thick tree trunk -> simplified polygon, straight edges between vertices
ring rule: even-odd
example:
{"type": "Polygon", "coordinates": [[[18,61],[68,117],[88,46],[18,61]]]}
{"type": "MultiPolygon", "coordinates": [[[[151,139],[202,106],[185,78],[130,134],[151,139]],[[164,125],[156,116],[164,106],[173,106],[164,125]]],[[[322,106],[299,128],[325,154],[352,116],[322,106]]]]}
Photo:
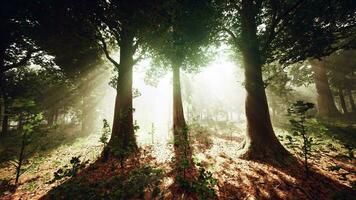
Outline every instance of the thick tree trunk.
{"type": "Polygon", "coordinates": [[[174,142],[174,146],[176,157],[178,163],[182,161],[184,159],[188,161],[190,161],[191,156],[189,143],[188,138],[188,131],[184,115],[184,111],[183,108],[181,91],[180,78],[180,63],[173,65],[173,124],[174,142]]]}
{"type": "Polygon", "coordinates": [[[355,103],[352,95],[352,91],[349,89],[348,88],[347,93],[348,95],[351,108],[351,111],[354,112],[356,111],[355,103]]]}
{"type": "Polygon", "coordinates": [[[343,92],[343,90],[342,89],[338,89],[338,93],[340,101],[341,106],[343,111],[343,113],[346,113],[344,114],[348,113],[347,107],[346,105],[345,98],[343,92]]]}
{"type": "Polygon", "coordinates": [[[256,33],[257,31],[255,19],[256,13],[252,12],[257,9],[253,1],[243,0],[242,3],[242,43],[241,50],[243,58],[243,63],[245,70],[245,87],[247,95],[246,97],[245,108],[247,120],[247,133],[244,145],[243,146],[241,157],[248,159],[258,160],[282,163],[289,157],[289,153],[281,144],[274,133],[270,117],[264,85],[262,77],[262,67],[260,51],[256,33]]]}
{"type": "Polygon", "coordinates": [[[115,103],[115,107],[113,125],[111,138],[109,144],[113,147],[118,147],[122,149],[131,150],[136,150],[137,148],[136,138],[135,137],[133,123],[133,110],[132,103],[133,99],[132,92],[133,60],[134,49],[133,44],[134,42],[132,34],[123,32],[122,37],[120,49],[120,57],[119,74],[117,84],[117,94],[115,103]]]}
{"type": "Polygon", "coordinates": [[[325,65],[323,60],[315,60],[317,59],[309,61],[311,65],[314,73],[314,78],[317,94],[317,105],[318,115],[321,117],[335,117],[339,115],[340,114],[336,107],[331,91],[328,80],[326,72],[325,65]]]}

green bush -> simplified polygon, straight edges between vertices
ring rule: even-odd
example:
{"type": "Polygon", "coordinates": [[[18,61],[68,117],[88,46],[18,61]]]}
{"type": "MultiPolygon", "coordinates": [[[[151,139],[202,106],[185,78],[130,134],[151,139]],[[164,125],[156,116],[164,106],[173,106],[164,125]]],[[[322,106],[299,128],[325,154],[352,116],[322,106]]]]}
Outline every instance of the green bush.
{"type": "Polygon", "coordinates": [[[55,172],[54,173],[54,178],[48,183],[52,183],[58,180],[60,180],[66,177],[75,177],[81,169],[85,168],[85,167],[89,162],[88,160],[83,162],[80,160],[80,156],[76,156],[78,157],[72,157],[69,165],[66,165],[60,168],[55,172]]]}
{"type": "Polygon", "coordinates": [[[214,199],[216,196],[216,192],[214,188],[215,187],[217,183],[217,179],[214,178],[212,172],[208,171],[198,163],[196,164],[198,167],[199,175],[197,179],[191,182],[184,178],[183,176],[179,175],[176,177],[177,182],[182,189],[187,192],[195,192],[200,200],[210,199],[214,199]]]}
{"type": "Polygon", "coordinates": [[[118,175],[106,180],[102,182],[91,183],[84,177],[79,177],[68,182],[58,187],[54,190],[50,192],[50,199],[106,199],[118,200],[135,199],[143,199],[145,196],[145,192],[149,192],[152,199],[160,196],[161,192],[159,186],[161,182],[163,175],[163,171],[159,169],[155,169],[149,166],[144,166],[133,170],[127,175],[118,175]]]}

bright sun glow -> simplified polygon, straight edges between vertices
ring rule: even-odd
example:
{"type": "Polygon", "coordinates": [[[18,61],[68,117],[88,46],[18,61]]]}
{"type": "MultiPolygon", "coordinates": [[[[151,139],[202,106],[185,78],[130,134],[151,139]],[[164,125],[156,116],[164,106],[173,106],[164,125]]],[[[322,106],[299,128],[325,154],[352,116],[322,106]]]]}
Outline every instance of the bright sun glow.
{"type": "MultiPolygon", "coordinates": [[[[208,66],[202,69],[200,73],[188,74],[183,72],[181,78],[184,109],[187,122],[189,123],[199,117],[206,119],[219,120],[226,120],[236,123],[243,123],[245,119],[244,114],[244,107],[245,91],[242,85],[243,80],[242,69],[225,57],[219,57],[219,60],[214,61],[208,66]]],[[[151,132],[154,131],[154,142],[168,142],[172,137],[171,129],[172,125],[172,76],[171,72],[167,73],[164,77],[160,79],[159,83],[156,87],[149,85],[144,82],[145,73],[149,68],[149,63],[147,60],[139,63],[134,69],[134,73],[133,88],[138,89],[142,96],[135,98],[133,103],[135,108],[134,119],[141,129],[136,132],[138,143],[142,145],[151,142],[152,138],[151,132]]],[[[113,114],[113,110],[116,93],[116,91],[107,84],[108,78],[103,82],[106,84],[104,96],[97,107],[102,107],[101,118],[105,118],[112,122],[113,114]]]]}

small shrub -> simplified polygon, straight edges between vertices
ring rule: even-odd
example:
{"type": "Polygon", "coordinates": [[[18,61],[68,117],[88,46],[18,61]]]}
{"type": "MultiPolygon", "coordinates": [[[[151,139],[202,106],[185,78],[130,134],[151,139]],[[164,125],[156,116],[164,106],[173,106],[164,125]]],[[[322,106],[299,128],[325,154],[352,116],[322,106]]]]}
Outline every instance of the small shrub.
{"type": "Polygon", "coordinates": [[[133,170],[129,174],[125,175],[121,174],[113,177],[102,182],[98,182],[92,183],[84,178],[85,177],[80,177],[73,180],[58,187],[50,193],[50,199],[113,199],[117,200],[136,199],[144,199],[146,193],[150,195],[149,199],[153,199],[159,197],[161,193],[159,186],[163,177],[163,170],[153,168],[147,165],[133,170]]]}
{"type": "Polygon", "coordinates": [[[200,200],[210,199],[214,199],[216,196],[216,192],[214,188],[215,187],[217,183],[217,179],[214,178],[212,172],[208,171],[203,167],[202,167],[200,163],[195,164],[198,166],[199,175],[197,179],[193,181],[189,181],[182,176],[178,175],[176,179],[179,185],[184,191],[189,192],[195,192],[200,200]]]}
{"type": "Polygon", "coordinates": [[[83,162],[80,160],[80,156],[76,156],[78,157],[72,157],[69,165],[66,165],[61,168],[60,168],[55,172],[54,173],[54,178],[48,183],[52,183],[58,180],[60,180],[66,177],[75,177],[81,169],[85,168],[86,166],[89,162],[88,160],[83,162]]]}
{"type": "MultiPolygon", "coordinates": [[[[288,109],[288,114],[291,118],[289,121],[291,125],[291,129],[294,136],[301,137],[302,143],[300,148],[302,156],[303,156],[304,160],[304,164],[305,168],[306,176],[308,176],[309,167],[308,160],[310,158],[311,154],[311,150],[313,143],[313,138],[308,135],[307,119],[311,117],[307,115],[308,111],[314,107],[314,104],[310,103],[306,103],[302,101],[297,101],[297,102],[291,105],[288,109]]],[[[290,142],[293,142],[293,138],[289,138],[290,142]]]]}
{"type": "Polygon", "coordinates": [[[102,135],[101,136],[99,140],[103,145],[105,149],[106,145],[107,146],[109,138],[109,136],[111,132],[110,126],[107,120],[105,119],[103,119],[103,126],[101,132],[102,135]]]}
{"type": "Polygon", "coordinates": [[[353,160],[355,158],[354,155],[354,149],[351,145],[347,144],[344,144],[344,147],[347,151],[347,155],[348,159],[353,160]]]}
{"type": "Polygon", "coordinates": [[[10,165],[11,164],[15,167],[16,171],[15,180],[15,185],[17,185],[20,177],[27,169],[24,169],[23,166],[24,164],[28,159],[37,149],[37,147],[33,147],[32,149],[28,148],[31,143],[36,139],[40,139],[38,138],[41,137],[46,136],[40,130],[40,126],[43,119],[43,117],[41,113],[39,114],[29,114],[25,116],[23,116],[25,121],[21,130],[22,132],[21,142],[20,147],[18,154],[18,155],[15,159],[10,161],[10,165]]]}

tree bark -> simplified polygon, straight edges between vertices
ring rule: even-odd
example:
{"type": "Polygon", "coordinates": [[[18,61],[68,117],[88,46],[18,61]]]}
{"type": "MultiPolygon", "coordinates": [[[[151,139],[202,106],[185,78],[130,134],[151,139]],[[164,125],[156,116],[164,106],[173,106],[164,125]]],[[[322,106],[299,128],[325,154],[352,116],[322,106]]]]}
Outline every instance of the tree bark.
{"type": "Polygon", "coordinates": [[[255,18],[256,18],[256,5],[252,2],[254,1],[244,0],[242,2],[242,10],[241,14],[242,20],[242,39],[241,50],[243,58],[243,63],[245,70],[245,87],[247,95],[246,97],[245,108],[247,120],[247,133],[243,147],[241,157],[247,159],[284,163],[290,154],[282,145],[277,138],[272,127],[264,85],[262,77],[262,68],[261,53],[259,49],[259,43],[257,37],[257,30],[255,18]]]}
{"type": "Polygon", "coordinates": [[[317,94],[317,105],[318,115],[321,117],[335,117],[339,115],[340,114],[336,107],[331,91],[328,80],[325,67],[325,64],[323,60],[317,60],[315,59],[310,61],[311,66],[314,73],[314,78],[317,94]]]}
{"type": "Polygon", "coordinates": [[[134,38],[132,33],[123,31],[122,33],[120,49],[120,63],[118,67],[119,73],[117,83],[117,94],[115,102],[115,107],[113,125],[111,138],[109,142],[110,146],[128,150],[134,150],[138,149],[134,132],[133,121],[133,110],[132,103],[133,99],[132,90],[133,63],[134,46],[133,48],[134,38]]]}
{"type": "Polygon", "coordinates": [[[351,108],[351,111],[354,112],[356,111],[355,103],[352,95],[352,92],[349,88],[347,91],[348,95],[351,108]]]}
{"type": "Polygon", "coordinates": [[[17,129],[19,133],[21,133],[23,129],[24,121],[22,113],[21,115],[20,113],[18,121],[18,125],[17,129]]]}
{"type": "Polygon", "coordinates": [[[2,120],[2,133],[3,137],[5,135],[7,135],[9,127],[9,111],[8,106],[4,97],[4,114],[2,120]]]}
{"type": "Polygon", "coordinates": [[[341,106],[344,114],[347,114],[348,112],[346,104],[345,99],[343,92],[343,91],[340,87],[338,90],[338,93],[340,101],[341,106]]]}
{"type": "Polygon", "coordinates": [[[185,120],[183,107],[182,100],[181,90],[180,77],[180,67],[181,63],[179,62],[174,64],[173,65],[173,124],[174,142],[174,146],[176,157],[178,163],[184,159],[191,161],[190,156],[191,156],[189,143],[188,138],[188,132],[187,125],[185,120]]]}
{"type": "Polygon", "coordinates": [[[51,109],[49,110],[48,111],[46,119],[47,117],[47,125],[49,126],[53,126],[54,124],[54,113],[51,109]]]}

